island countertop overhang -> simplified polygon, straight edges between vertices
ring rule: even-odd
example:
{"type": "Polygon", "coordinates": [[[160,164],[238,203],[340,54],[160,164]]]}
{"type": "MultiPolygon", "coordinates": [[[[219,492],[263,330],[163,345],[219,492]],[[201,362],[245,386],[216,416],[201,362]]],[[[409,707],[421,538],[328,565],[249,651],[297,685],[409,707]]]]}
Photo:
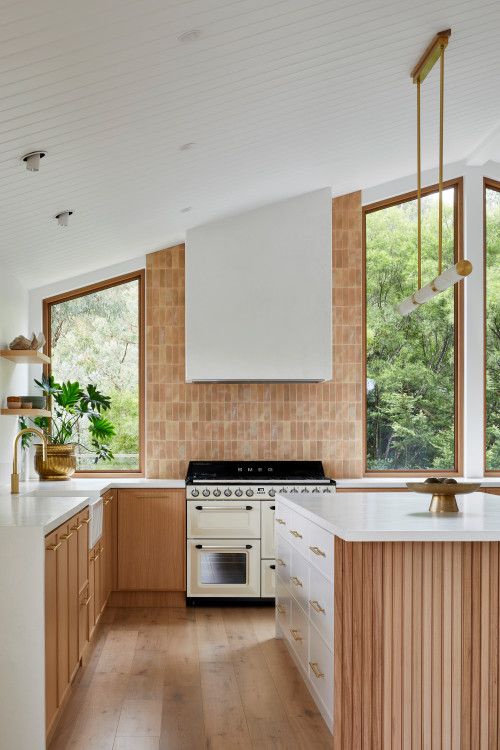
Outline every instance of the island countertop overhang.
{"type": "Polygon", "coordinates": [[[457,495],[458,513],[435,514],[428,511],[430,496],[413,493],[379,492],[375,493],[361,492],[315,497],[311,495],[277,494],[276,499],[338,537],[349,542],[381,542],[412,541],[433,542],[500,541],[500,497],[478,491],[469,495],[457,495]]]}

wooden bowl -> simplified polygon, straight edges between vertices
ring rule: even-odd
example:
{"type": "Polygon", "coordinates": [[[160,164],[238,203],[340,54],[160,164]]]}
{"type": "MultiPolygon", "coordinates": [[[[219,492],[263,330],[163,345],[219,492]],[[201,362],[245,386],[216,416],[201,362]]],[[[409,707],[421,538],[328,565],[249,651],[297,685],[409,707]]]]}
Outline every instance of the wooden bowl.
{"type": "Polygon", "coordinates": [[[21,402],[21,405],[20,405],[22,409],[31,409],[32,407],[32,403],[30,402],[21,402]]]}
{"type": "Polygon", "coordinates": [[[407,482],[406,485],[412,491],[423,494],[431,494],[432,498],[429,508],[429,512],[458,512],[458,507],[455,495],[460,494],[468,494],[474,492],[480,487],[480,483],[473,483],[461,482],[445,484],[441,483],[407,482]]]}

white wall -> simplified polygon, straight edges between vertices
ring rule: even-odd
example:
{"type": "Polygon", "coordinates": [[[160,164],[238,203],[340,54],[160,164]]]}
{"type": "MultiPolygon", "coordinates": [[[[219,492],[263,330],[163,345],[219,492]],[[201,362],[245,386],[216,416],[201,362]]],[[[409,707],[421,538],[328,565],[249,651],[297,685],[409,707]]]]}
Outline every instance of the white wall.
{"type": "MultiPolygon", "coordinates": [[[[0,266],[0,349],[7,349],[9,344],[16,336],[21,334],[29,337],[32,331],[28,324],[28,292],[19,281],[4,268],[0,266]]],[[[23,396],[28,394],[28,365],[16,364],[0,357],[0,404],[2,408],[6,408],[6,397],[13,395],[23,396]]],[[[12,443],[18,428],[18,418],[14,416],[0,416],[0,485],[10,481],[10,476],[12,469],[12,443]]]]}

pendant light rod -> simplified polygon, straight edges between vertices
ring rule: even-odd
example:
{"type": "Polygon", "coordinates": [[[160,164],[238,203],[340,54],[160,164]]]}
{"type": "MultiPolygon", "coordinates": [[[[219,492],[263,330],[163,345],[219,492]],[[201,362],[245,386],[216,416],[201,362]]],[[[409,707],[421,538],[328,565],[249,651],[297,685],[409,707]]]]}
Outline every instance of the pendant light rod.
{"type": "Polygon", "coordinates": [[[422,288],[420,288],[410,296],[400,303],[397,308],[398,313],[403,316],[414,311],[418,306],[423,304],[431,299],[439,293],[444,291],[470,274],[473,269],[472,264],[467,260],[463,260],[449,268],[422,288]]]}
{"type": "Polygon", "coordinates": [[[447,46],[449,38],[451,35],[451,29],[447,29],[436,34],[424,53],[412,71],[411,76],[414,84],[423,82],[440,56],[442,45],[447,46]]]}
{"type": "Polygon", "coordinates": [[[445,45],[441,44],[440,49],[440,124],[439,147],[439,241],[438,264],[438,276],[442,271],[442,227],[443,205],[442,199],[443,185],[443,132],[444,110],[444,55],[445,45]]]}
{"type": "Polygon", "coordinates": [[[418,289],[421,289],[421,141],[420,118],[420,79],[417,82],[417,194],[418,216],[418,240],[417,244],[418,248],[418,289]]]}

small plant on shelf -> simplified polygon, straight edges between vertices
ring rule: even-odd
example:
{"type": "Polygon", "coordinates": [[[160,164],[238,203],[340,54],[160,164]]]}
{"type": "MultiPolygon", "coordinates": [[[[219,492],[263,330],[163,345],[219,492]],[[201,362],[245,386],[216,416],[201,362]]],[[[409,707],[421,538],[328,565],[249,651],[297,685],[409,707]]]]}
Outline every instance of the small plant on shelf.
{"type": "MultiPolygon", "coordinates": [[[[37,446],[37,454],[35,458],[35,468],[41,479],[60,479],[69,478],[76,469],[75,447],[78,446],[82,449],[94,454],[96,463],[100,460],[110,460],[114,455],[106,442],[115,435],[115,428],[111,421],[102,415],[111,407],[111,399],[99,391],[95,385],[89,384],[83,390],[78,382],[55,383],[53,376],[42,376],[41,381],[34,381],[52,403],[52,417],[27,418],[42,431],[47,440],[49,454],[56,456],[57,460],[51,462],[49,455],[44,463],[41,456],[41,446],[37,446]],[[90,439],[90,447],[84,443],[86,433],[90,439]],[[53,464],[60,464],[60,469],[53,464]]],[[[25,434],[22,447],[29,447],[31,440],[30,434],[25,434]]],[[[27,426],[26,417],[21,417],[19,421],[22,428],[27,426]]]]}

